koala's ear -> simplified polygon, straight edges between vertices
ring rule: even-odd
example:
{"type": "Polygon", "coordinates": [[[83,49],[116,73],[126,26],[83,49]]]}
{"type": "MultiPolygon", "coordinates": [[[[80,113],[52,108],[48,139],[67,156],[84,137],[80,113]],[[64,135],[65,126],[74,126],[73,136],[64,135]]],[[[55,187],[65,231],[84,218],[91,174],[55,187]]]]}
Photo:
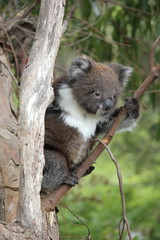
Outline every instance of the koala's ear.
{"type": "Polygon", "coordinates": [[[113,69],[115,73],[119,76],[119,80],[122,87],[123,86],[127,84],[128,80],[131,75],[133,71],[133,68],[131,67],[125,66],[120,64],[114,63],[111,63],[107,64],[109,67],[113,69]]]}
{"type": "Polygon", "coordinates": [[[80,76],[90,72],[91,68],[92,68],[92,64],[90,59],[86,57],[76,57],[71,64],[69,69],[69,73],[70,79],[75,79],[80,76]]]}

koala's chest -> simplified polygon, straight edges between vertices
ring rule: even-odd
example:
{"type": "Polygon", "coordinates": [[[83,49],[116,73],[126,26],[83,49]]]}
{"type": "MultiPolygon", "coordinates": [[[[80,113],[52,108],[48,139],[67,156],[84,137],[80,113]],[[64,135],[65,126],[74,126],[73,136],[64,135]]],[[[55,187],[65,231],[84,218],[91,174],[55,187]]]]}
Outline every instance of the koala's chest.
{"type": "Polygon", "coordinates": [[[94,137],[98,121],[99,121],[97,117],[95,118],[91,116],[83,116],[79,115],[78,118],[76,115],[76,117],[72,115],[63,115],[62,117],[65,124],[65,129],[66,127],[71,130],[69,130],[70,134],[70,138],[68,142],[69,146],[65,151],[69,162],[80,163],[85,159],[88,153],[90,147],[91,139],[94,137]]]}
{"type": "Polygon", "coordinates": [[[76,128],[79,133],[83,136],[85,142],[92,138],[95,134],[96,128],[99,121],[99,118],[97,117],[81,115],[77,116],[69,115],[63,115],[63,119],[66,125],[67,125],[73,128],[76,128]]]}
{"type": "Polygon", "coordinates": [[[85,158],[88,152],[88,149],[90,145],[91,139],[94,137],[98,121],[99,121],[97,117],[95,118],[92,116],[86,116],[79,114],[67,114],[63,111],[60,115],[55,113],[50,114],[46,115],[45,134],[45,144],[46,144],[57,149],[65,155],[69,164],[69,166],[71,162],[78,163],[82,162],[85,158]]]}

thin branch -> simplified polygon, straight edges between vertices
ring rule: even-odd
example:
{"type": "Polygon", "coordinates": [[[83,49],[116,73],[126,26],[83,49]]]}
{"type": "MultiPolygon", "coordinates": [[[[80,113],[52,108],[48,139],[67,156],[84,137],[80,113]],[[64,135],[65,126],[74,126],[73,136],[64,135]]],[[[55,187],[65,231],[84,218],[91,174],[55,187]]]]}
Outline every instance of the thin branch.
{"type": "Polygon", "coordinates": [[[4,28],[4,31],[8,40],[9,43],[14,57],[16,68],[16,75],[18,79],[19,77],[19,69],[17,56],[14,49],[11,38],[10,37],[10,36],[6,30],[4,28]]]}
{"type": "MultiPolygon", "coordinates": [[[[102,17],[102,16],[98,18],[95,22],[89,23],[84,25],[84,22],[82,22],[83,26],[82,26],[77,29],[77,27],[73,27],[72,26],[73,30],[68,29],[67,33],[64,35],[68,37],[70,36],[73,36],[73,34],[77,34],[80,33],[79,35],[79,37],[82,32],[86,33],[86,31],[89,32],[88,29],[92,26],[94,26],[99,23],[102,17]]],[[[76,17],[74,17],[74,19],[79,21],[80,23],[81,21],[81,19],[76,17]]]]}
{"type": "MultiPolygon", "coordinates": [[[[42,201],[41,202],[43,207],[48,211],[53,210],[55,207],[57,203],[61,198],[61,197],[69,191],[71,187],[68,185],[63,184],[59,189],[58,189],[54,191],[54,192],[42,197],[42,201]]],[[[88,157],[81,165],[78,170],[77,175],[78,179],[79,179],[83,176],[86,171],[100,155],[104,150],[104,146],[102,144],[98,144],[97,146],[91,153],[88,157]]],[[[139,98],[143,95],[145,91],[149,86],[160,74],[160,64],[158,64],[158,65],[154,67],[149,75],[135,92],[134,97],[138,99],[139,98]]],[[[122,107],[119,113],[107,134],[103,137],[102,141],[106,144],[108,145],[112,139],[120,123],[125,119],[127,115],[125,107],[122,107]]]]}
{"type": "Polygon", "coordinates": [[[130,227],[127,217],[126,213],[125,196],[123,188],[123,184],[122,177],[121,173],[120,168],[117,161],[113,155],[111,151],[107,145],[101,140],[99,139],[95,139],[95,141],[97,141],[102,144],[109,154],[109,155],[116,167],[118,180],[120,192],[121,197],[122,209],[122,216],[124,217],[120,220],[122,221],[123,218],[123,225],[122,230],[120,233],[120,240],[121,240],[124,230],[124,227],[126,223],[128,235],[129,236],[129,240],[132,240],[131,231],[130,232],[130,227]]]}
{"type": "Polygon", "coordinates": [[[10,69],[9,67],[8,69],[8,67],[5,63],[0,60],[0,63],[4,65],[7,70],[15,82],[18,88],[19,88],[19,84],[17,80],[14,75],[10,69]]]}
{"type": "Polygon", "coordinates": [[[91,32],[82,38],[78,40],[67,45],[67,47],[71,47],[75,45],[80,43],[80,42],[84,41],[92,36],[92,33],[91,32]]]}
{"type": "Polygon", "coordinates": [[[87,27],[93,31],[94,34],[94,32],[98,34],[98,35],[95,35],[95,36],[97,39],[99,35],[99,37],[100,39],[108,42],[111,44],[115,44],[124,46],[129,47],[131,46],[128,44],[118,42],[107,37],[97,28],[92,24],[87,21],[83,19],[77,18],[78,20],[87,26],[89,26],[87,27]]]}
{"type": "Polygon", "coordinates": [[[160,42],[160,35],[155,41],[152,46],[150,52],[149,61],[150,59],[150,70],[151,72],[154,66],[154,56],[155,50],[160,42]]]}
{"type": "Polygon", "coordinates": [[[102,37],[96,34],[93,34],[94,37],[108,43],[112,45],[116,45],[120,46],[131,47],[131,45],[129,44],[121,43],[113,40],[107,37],[106,36],[102,37]]]}
{"type": "MultiPolygon", "coordinates": [[[[131,46],[128,44],[118,42],[111,39],[105,36],[99,29],[94,26],[101,20],[102,16],[98,18],[98,20],[93,23],[89,23],[89,22],[83,19],[75,17],[73,17],[84,25],[84,27],[81,27],[80,30],[74,29],[71,31],[66,33],[65,36],[73,36],[71,35],[80,33],[79,36],[79,37],[83,37],[81,36],[82,34],[82,30],[84,30],[84,35],[85,33],[86,35],[86,31],[85,30],[87,30],[88,35],[91,30],[94,37],[95,35],[95,39],[96,38],[111,44],[114,45],[116,44],[117,45],[129,47],[131,46]]],[[[67,46],[68,48],[68,45],[67,46]]]]}
{"type": "Polygon", "coordinates": [[[30,37],[33,39],[35,35],[35,32],[26,28],[19,25],[16,25],[16,28],[19,29],[25,33],[30,37]]]}
{"type": "Polygon", "coordinates": [[[55,64],[55,69],[56,69],[64,73],[65,74],[67,74],[67,70],[63,67],[59,66],[60,65],[55,64]]]}
{"type": "Polygon", "coordinates": [[[65,18],[65,21],[66,19],[68,23],[69,21],[73,16],[76,9],[79,5],[80,4],[80,0],[75,0],[72,6],[67,14],[65,18]]]}
{"type": "Polygon", "coordinates": [[[125,5],[122,3],[117,1],[111,0],[102,0],[103,2],[108,3],[115,5],[121,6],[123,8],[127,10],[142,14],[144,14],[150,16],[156,16],[152,14],[143,10],[142,10],[132,7],[125,5]]]}
{"type": "Polygon", "coordinates": [[[156,65],[158,66],[153,67],[151,72],[145,80],[135,92],[134,95],[135,98],[139,98],[143,95],[145,91],[154,80],[157,79],[160,73],[160,64],[156,65]]]}
{"type": "Polygon", "coordinates": [[[89,228],[87,224],[81,219],[79,218],[81,217],[75,216],[77,215],[72,212],[74,211],[71,211],[61,200],[60,202],[63,206],[64,207],[75,217],[78,221],[82,223],[82,226],[83,224],[86,228],[88,233],[86,237],[87,240],[90,240],[91,238],[91,233],[89,228]]]}

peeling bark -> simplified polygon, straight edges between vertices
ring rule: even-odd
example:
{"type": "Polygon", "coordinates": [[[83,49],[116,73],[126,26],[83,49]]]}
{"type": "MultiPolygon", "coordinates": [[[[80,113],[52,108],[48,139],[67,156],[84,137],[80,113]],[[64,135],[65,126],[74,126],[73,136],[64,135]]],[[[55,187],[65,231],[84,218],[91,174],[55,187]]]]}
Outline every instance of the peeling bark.
{"type": "Polygon", "coordinates": [[[16,217],[17,205],[18,197],[19,173],[19,157],[18,152],[19,154],[18,142],[17,138],[15,134],[17,130],[17,121],[12,113],[9,100],[10,98],[12,83],[12,78],[7,68],[9,68],[9,64],[5,55],[4,54],[2,49],[0,47],[0,66],[1,70],[0,79],[0,110],[1,108],[0,115],[0,197],[1,195],[0,204],[0,211],[1,221],[5,220],[9,222],[13,221],[16,217]]]}

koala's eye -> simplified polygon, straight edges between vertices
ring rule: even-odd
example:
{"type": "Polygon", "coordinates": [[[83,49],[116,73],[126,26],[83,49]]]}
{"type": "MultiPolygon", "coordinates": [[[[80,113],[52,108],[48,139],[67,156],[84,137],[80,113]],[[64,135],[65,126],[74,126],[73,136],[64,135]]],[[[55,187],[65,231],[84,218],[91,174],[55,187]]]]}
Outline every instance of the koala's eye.
{"type": "Polygon", "coordinates": [[[95,91],[94,93],[96,97],[99,97],[101,95],[101,91],[95,91]]]}

